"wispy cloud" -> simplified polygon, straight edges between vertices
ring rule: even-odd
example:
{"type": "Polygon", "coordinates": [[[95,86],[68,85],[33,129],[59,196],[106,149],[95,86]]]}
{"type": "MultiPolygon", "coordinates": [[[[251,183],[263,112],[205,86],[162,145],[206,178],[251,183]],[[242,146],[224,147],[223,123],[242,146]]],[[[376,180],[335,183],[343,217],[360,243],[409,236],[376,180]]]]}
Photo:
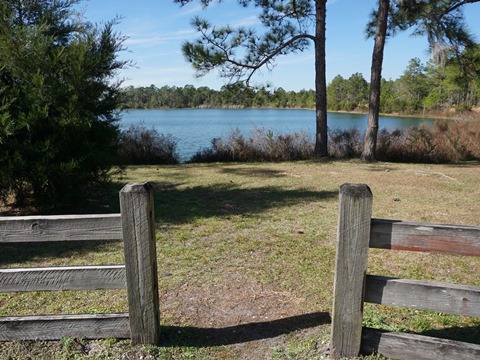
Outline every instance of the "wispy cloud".
{"type": "Polygon", "coordinates": [[[181,8],[182,10],[177,13],[177,16],[182,17],[186,16],[190,16],[198,13],[202,11],[205,8],[201,5],[196,5],[196,6],[189,8],[185,7],[181,8]]]}
{"type": "Polygon", "coordinates": [[[245,27],[258,25],[261,23],[256,15],[252,15],[241,19],[240,19],[231,25],[234,27],[239,27],[237,26],[245,27]]]}
{"type": "Polygon", "coordinates": [[[341,0],[331,0],[327,1],[327,6],[330,6],[340,1],[341,0]]]}
{"type": "Polygon", "coordinates": [[[194,74],[190,66],[186,64],[185,66],[167,66],[147,67],[124,72],[122,75],[127,78],[123,85],[127,86],[131,85],[136,86],[148,86],[152,84],[160,86],[167,85],[193,83],[195,80],[194,74]]]}
{"type": "Polygon", "coordinates": [[[146,47],[155,46],[163,44],[170,42],[177,42],[182,40],[186,40],[196,33],[193,29],[191,30],[179,30],[177,31],[159,35],[135,34],[131,34],[125,42],[126,46],[142,46],[146,47]]]}

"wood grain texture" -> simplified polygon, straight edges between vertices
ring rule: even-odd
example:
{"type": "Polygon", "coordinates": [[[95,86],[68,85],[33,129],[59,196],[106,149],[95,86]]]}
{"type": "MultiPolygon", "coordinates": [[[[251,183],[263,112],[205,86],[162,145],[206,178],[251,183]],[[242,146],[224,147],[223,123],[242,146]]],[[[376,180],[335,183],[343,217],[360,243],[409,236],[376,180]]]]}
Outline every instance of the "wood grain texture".
{"type": "Polygon", "coordinates": [[[0,269],[0,292],[34,291],[53,290],[84,290],[107,289],[121,289],[126,288],[125,269],[124,265],[112,265],[108,266],[83,266],[61,267],[27,268],[0,269]]]}
{"type": "Polygon", "coordinates": [[[480,256],[480,227],[476,226],[452,225],[446,225],[396,221],[392,220],[372,219],[370,247],[375,248],[416,251],[446,253],[459,255],[480,256]]]}
{"type": "Polygon", "coordinates": [[[133,344],[159,344],[160,326],[156,248],[153,188],[149,183],[135,183],[126,185],[120,192],[120,205],[121,209],[127,285],[131,334],[133,344]]]}
{"type": "Polygon", "coordinates": [[[77,315],[57,315],[37,316],[15,317],[0,317],[0,341],[29,340],[57,340],[63,337],[81,337],[89,339],[114,338],[129,338],[130,334],[128,314],[124,313],[117,314],[77,315]]]}
{"type": "Polygon", "coordinates": [[[384,356],[392,359],[407,360],[443,360],[459,359],[466,360],[476,360],[480,359],[480,345],[462,342],[436,338],[413,334],[383,331],[374,329],[364,328],[362,335],[362,354],[367,354],[378,353],[384,356]]]}
{"type": "Polygon", "coordinates": [[[0,243],[31,242],[85,240],[122,240],[121,219],[121,214],[103,214],[101,215],[74,215],[52,216],[34,216],[12,217],[0,217],[0,243]]]}
{"type": "Polygon", "coordinates": [[[367,264],[372,206],[372,195],[370,189],[364,184],[345,184],[340,187],[339,206],[339,212],[336,259],[335,266],[334,295],[331,342],[332,348],[332,357],[336,358],[351,357],[357,356],[360,350],[363,309],[363,289],[367,264]]]}
{"type": "Polygon", "coordinates": [[[438,282],[402,279],[385,277],[381,276],[367,275],[365,297],[366,302],[434,311],[466,316],[476,317],[480,317],[480,287],[440,283],[438,282]]]}

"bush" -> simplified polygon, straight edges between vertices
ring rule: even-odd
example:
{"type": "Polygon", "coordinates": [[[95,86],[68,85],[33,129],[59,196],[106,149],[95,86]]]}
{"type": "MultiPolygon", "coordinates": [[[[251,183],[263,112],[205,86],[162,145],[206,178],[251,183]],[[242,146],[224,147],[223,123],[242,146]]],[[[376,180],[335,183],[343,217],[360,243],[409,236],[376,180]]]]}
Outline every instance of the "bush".
{"type": "Polygon", "coordinates": [[[160,134],[154,129],[148,129],[141,123],[136,125],[132,125],[126,130],[121,132],[119,146],[119,154],[120,164],[125,165],[149,165],[172,164],[176,164],[180,163],[177,148],[178,139],[169,134],[160,134]]]}
{"type": "Polygon", "coordinates": [[[363,148],[363,140],[364,136],[356,129],[349,130],[335,130],[329,132],[329,140],[328,144],[329,150],[329,156],[336,158],[357,158],[361,155],[363,148]]]}
{"type": "MultiPolygon", "coordinates": [[[[377,140],[377,157],[378,161],[397,162],[428,163],[445,163],[472,160],[480,160],[480,117],[472,113],[463,113],[459,119],[444,121],[437,121],[430,126],[413,127],[403,130],[398,129],[390,131],[384,129],[380,131],[377,140]]],[[[314,158],[314,141],[305,133],[296,133],[285,135],[276,135],[271,131],[263,129],[254,129],[249,138],[245,138],[238,130],[233,131],[226,140],[218,138],[212,140],[212,144],[210,148],[203,149],[192,156],[189,162],[247,162],[304,160],[314,158]]],[[[353,158],[359,158],[363,149],[364,135],[357,130],[338,130],[329,132],[329,153],[331,157],[344,159],[353,158]]]]}
{"type": "Polygon", "coordinates": [[[250,138],[245,138],[238,129],[234,130],[225,141],[219,138],[213,139],[211,147],[200,151],[193,155],[188,162],[192,163],[205,162],[252,162],[275,161],[304,160],[313,157],[314,145],[312,140],[307,133],[296,133],[284,135],[279,134],[275,134],[270,130],[256,128],[252,130],[250,138]]]}
{"type": "Polygon", "coordinates": [[[443,120],[437,121],[431,126],[427,126],[413,127],[403,131],[396,130],[395,132],[383,131],[379,134],[377,145],[377,159],[381,161],[406,162],[427,163],[444,163],[474,160],[480,160],[480,119],[472,117],[452,120],[443,120]]]}
{"type": "Polygon", "coordinates": [[[127,62],[117,60],[118,52],[122,50],[123,39],[114,32],[115,21],[107,23],[100,28],[84,21],[81,15],[76,13],[73,6],[77,1],[57,0],[18,1],[6,0],[0,4],[0,170],[0,200],[13,197],[18,206],[30,204],[40,208],[61,206],[74,203],[85,198],[85,191],[108,179],[117,152],[118,132],[119,83],[113,80],[118,71],[126,66],[127,62]]]}

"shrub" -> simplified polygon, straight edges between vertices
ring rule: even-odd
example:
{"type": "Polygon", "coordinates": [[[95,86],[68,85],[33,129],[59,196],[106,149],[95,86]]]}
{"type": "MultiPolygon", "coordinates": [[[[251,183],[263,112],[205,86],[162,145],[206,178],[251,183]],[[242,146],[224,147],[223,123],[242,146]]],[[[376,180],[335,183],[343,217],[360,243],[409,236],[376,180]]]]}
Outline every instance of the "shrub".
{"type": "Polygon", "coordinates": [[[360,157],[363,147],[363,140],[364,136],[356,129],[352,129],[350,130],[334,130],[329,132],[329,141],[328,143],[330,156],[336,158],[353,158],[360,157]]]}
{"type": "MultiPolygon", "coordinates": [[[[413,127],[402,130],[398,129],[390,131],[384,129],[380,131],[377,140],[377,157],[378,161],[424,163],[444,163],[471,160],[480,160],[480,116],[470,113],[463,113],[459,119],[444,121],[437,121],[430,126],[413,127]]],[[[201,150],[191,157],[190,162],[233,162],[306,160],[314,157],[314,142],[306,133],[296,133],[285,135],[276,135],[271,131],[263,129],[254,129],[249,138],[244,137],[237,128],[226,140],[218,138],[213,139],[211,147],[201,150]]],[[[329,155],[334,158],[359,158],[363,149],[364,135],[354,128],[353,130],[337,130],[329,132],[329,155]]]]}
{"type": "Polygon", "coordinates": [[[429,126],[414,127],[401,131],[397,130],[393,132],[386,131],[382,131],[378,137],[377,150],[377,159],[381,161],[408,162],[433,163],[443,163],[464,161],[471,160],[480,160],[480,119],[473,117],[467,118],[448,120],[440,120],[429,126]]]}
{"type": "Polygon", "coordinates": [[[0,200],[12,197],[19,207],[30,204],[40,208],[63,206],[84,199],[86,190],[108,179],[117,152],[118,132],[119,83],[113,80],[118,71],[129,63],[117,58],[118,52],[123,50],[123,38],[114,32],[115,20],[99,27],[86,22],[73,6],[77,1],[57,0],[19,1],[7,0],[0,3],[0,170],[0,200]]]}
{"type": "Polygon", "coordinates": [[[213,139],[211,147],[200,151],[193,155],[188,162],[194,163],[199,162],[251,162],[274,161],[304,160],[312,157],[314,148],[313,141],[306,132],[294,133],[285,135],[279,134],[275,134],[270,130],[256,128],[253,129],[249,138],[245,138],[238,129],[234,130],[225,141],[219,138],[213,139]]]}
{"type": "Polygon", "coordinates": [[[179,156],[177,150],[178,139],[169,134],[160,134],[154,129],[148,129],[142,124],[131,125],[127,130],[121,132],[119,146],[119,154],[120,164],[125,165],[148,165],[171,164],[179,164],[179,156]]]}

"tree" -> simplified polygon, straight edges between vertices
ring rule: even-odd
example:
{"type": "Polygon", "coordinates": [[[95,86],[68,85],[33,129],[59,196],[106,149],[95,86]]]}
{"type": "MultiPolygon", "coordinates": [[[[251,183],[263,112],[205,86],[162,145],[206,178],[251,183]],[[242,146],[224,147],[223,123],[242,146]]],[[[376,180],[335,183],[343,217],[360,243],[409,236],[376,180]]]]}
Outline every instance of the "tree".
{"type": "Polygon", "coordinates": [[[375,34],[374,47],[372,58],[369,105],[369,110],[367,126],[364,145],[364,150],[362,154],[362,159],[368,161],[375,161],[376,147],[378,131],[378,121],[380,105],[381,79],[381,74],[383,61],[384,47],[386,39],[388,16],[390,5],[389,0],[378,0],[378,4],[379,4],[375,34]]]}
{"type": "Polygon", "coordinates": [[[396,81],[397,87],[397,98],[401,101],[405,102],[407,108],[411,111],[417,111],[421,109],[423,105],[423,100],[427,97],[430,90],[426,73],[425,72],[425,68],[418,57],[410,60],[409,64],[400,78],[396,81]]]}
{"type": "Polygon", "coordinates": [[[346,80],[340,75],[336,75],[327,87],[327,93],[329,108],[335,110],[343,110],[344,101],[346,94],[347,89],[346,80]]]}
{"type": "Polygon", "coordinates": [[[346,81],[346,96],[345,101],[348,107],[348,110],[353,110],[358,107],[363,107],[368,101],[368,84],[361,73],[353,73],[346,81]]]}
{"type": "Polygon", "coordinates": [[[470,109],[478,105],[480,98],[480,44],[474,47],[465,49],[460,57],[451,54],[443,66],[430,62],[426,68],[426,73],[431,89],[424,102],[426,107],[430,108],[442,106],[447,108],[454,107],[458,109],[470,109]]]}
{"type": "Polygon", "coordinates": [[[369,113],[364,149],[362,156],[363,160],[371,161],[375,160],[376,144],[378,129],[378,119],[380,100],[381,71],[383,60],[383,51],[388,29],[392,35],[399,31],[404,31],[413,28],[413,35],[427,37],[430,51],[434,60],[438,63],[443,63],[447,56],[452,51],[460,56],[462,49],[472,47],[474,43],[466,27],[462,11],[462,6],[480,1],[480,0],[447,0],[443,1],[431,0],[397,0],[390,3],[390,0],[379,0],[379,8],[377,12],[373,12],[371,21],[367,27],[367,35],[372,36],[375,27],[375,42],[372,60],[372,71],[371,75],[369,113]]]}
{"type": "MultiPolygon", "coordinates": [[[[188,62],[192,64],[198,76],[202,76],[217,68],[221,76],[232,82],[243,81],[246,85],[250,84],[252,78],[259,70],[264,68],[271,70],[275,65],[275,59],[279,56],[306,50],[311,41],[315,45],[316,134],[315,153],[320,156],[327,156],[327,117],[326,94],[325,37],[326,5],[327,0],[318,0],[314,1],[306,0],[237,0],[240,5],[244,6],[253,5],[260,10],[259,19],[265,30],[258,33],[255,29],[249,29],[241,27],[235,29],[230,26],[215,27],[206,20],[197,17],[193,19],[192,24],[200,34],[200,38],[193,42],[185,42],[181,48],[188,62]]],[[[174,2],[184,5],[195,0],[174,0],[174,2]]],[[[204,6],[208,6],[213,0],[199,0],[204,6]]]]}
{"type": "Polygon", "coordinates": [[[84,21],[72,8],[79,0],[30,0],[3,0],[0,5],[0,169],[0,197],[4,199],[12,194],[19,205],[32,201],[37,206],[59,205],[85,197],[86,187],[107,179],[115,157],[118,132],[119,81],[115,80],[116,72],[128,64],[117,59],[117,54],[122,48],[122,38],[113,31],[114,21],[107,23],[101,28],[84,21]]]}

